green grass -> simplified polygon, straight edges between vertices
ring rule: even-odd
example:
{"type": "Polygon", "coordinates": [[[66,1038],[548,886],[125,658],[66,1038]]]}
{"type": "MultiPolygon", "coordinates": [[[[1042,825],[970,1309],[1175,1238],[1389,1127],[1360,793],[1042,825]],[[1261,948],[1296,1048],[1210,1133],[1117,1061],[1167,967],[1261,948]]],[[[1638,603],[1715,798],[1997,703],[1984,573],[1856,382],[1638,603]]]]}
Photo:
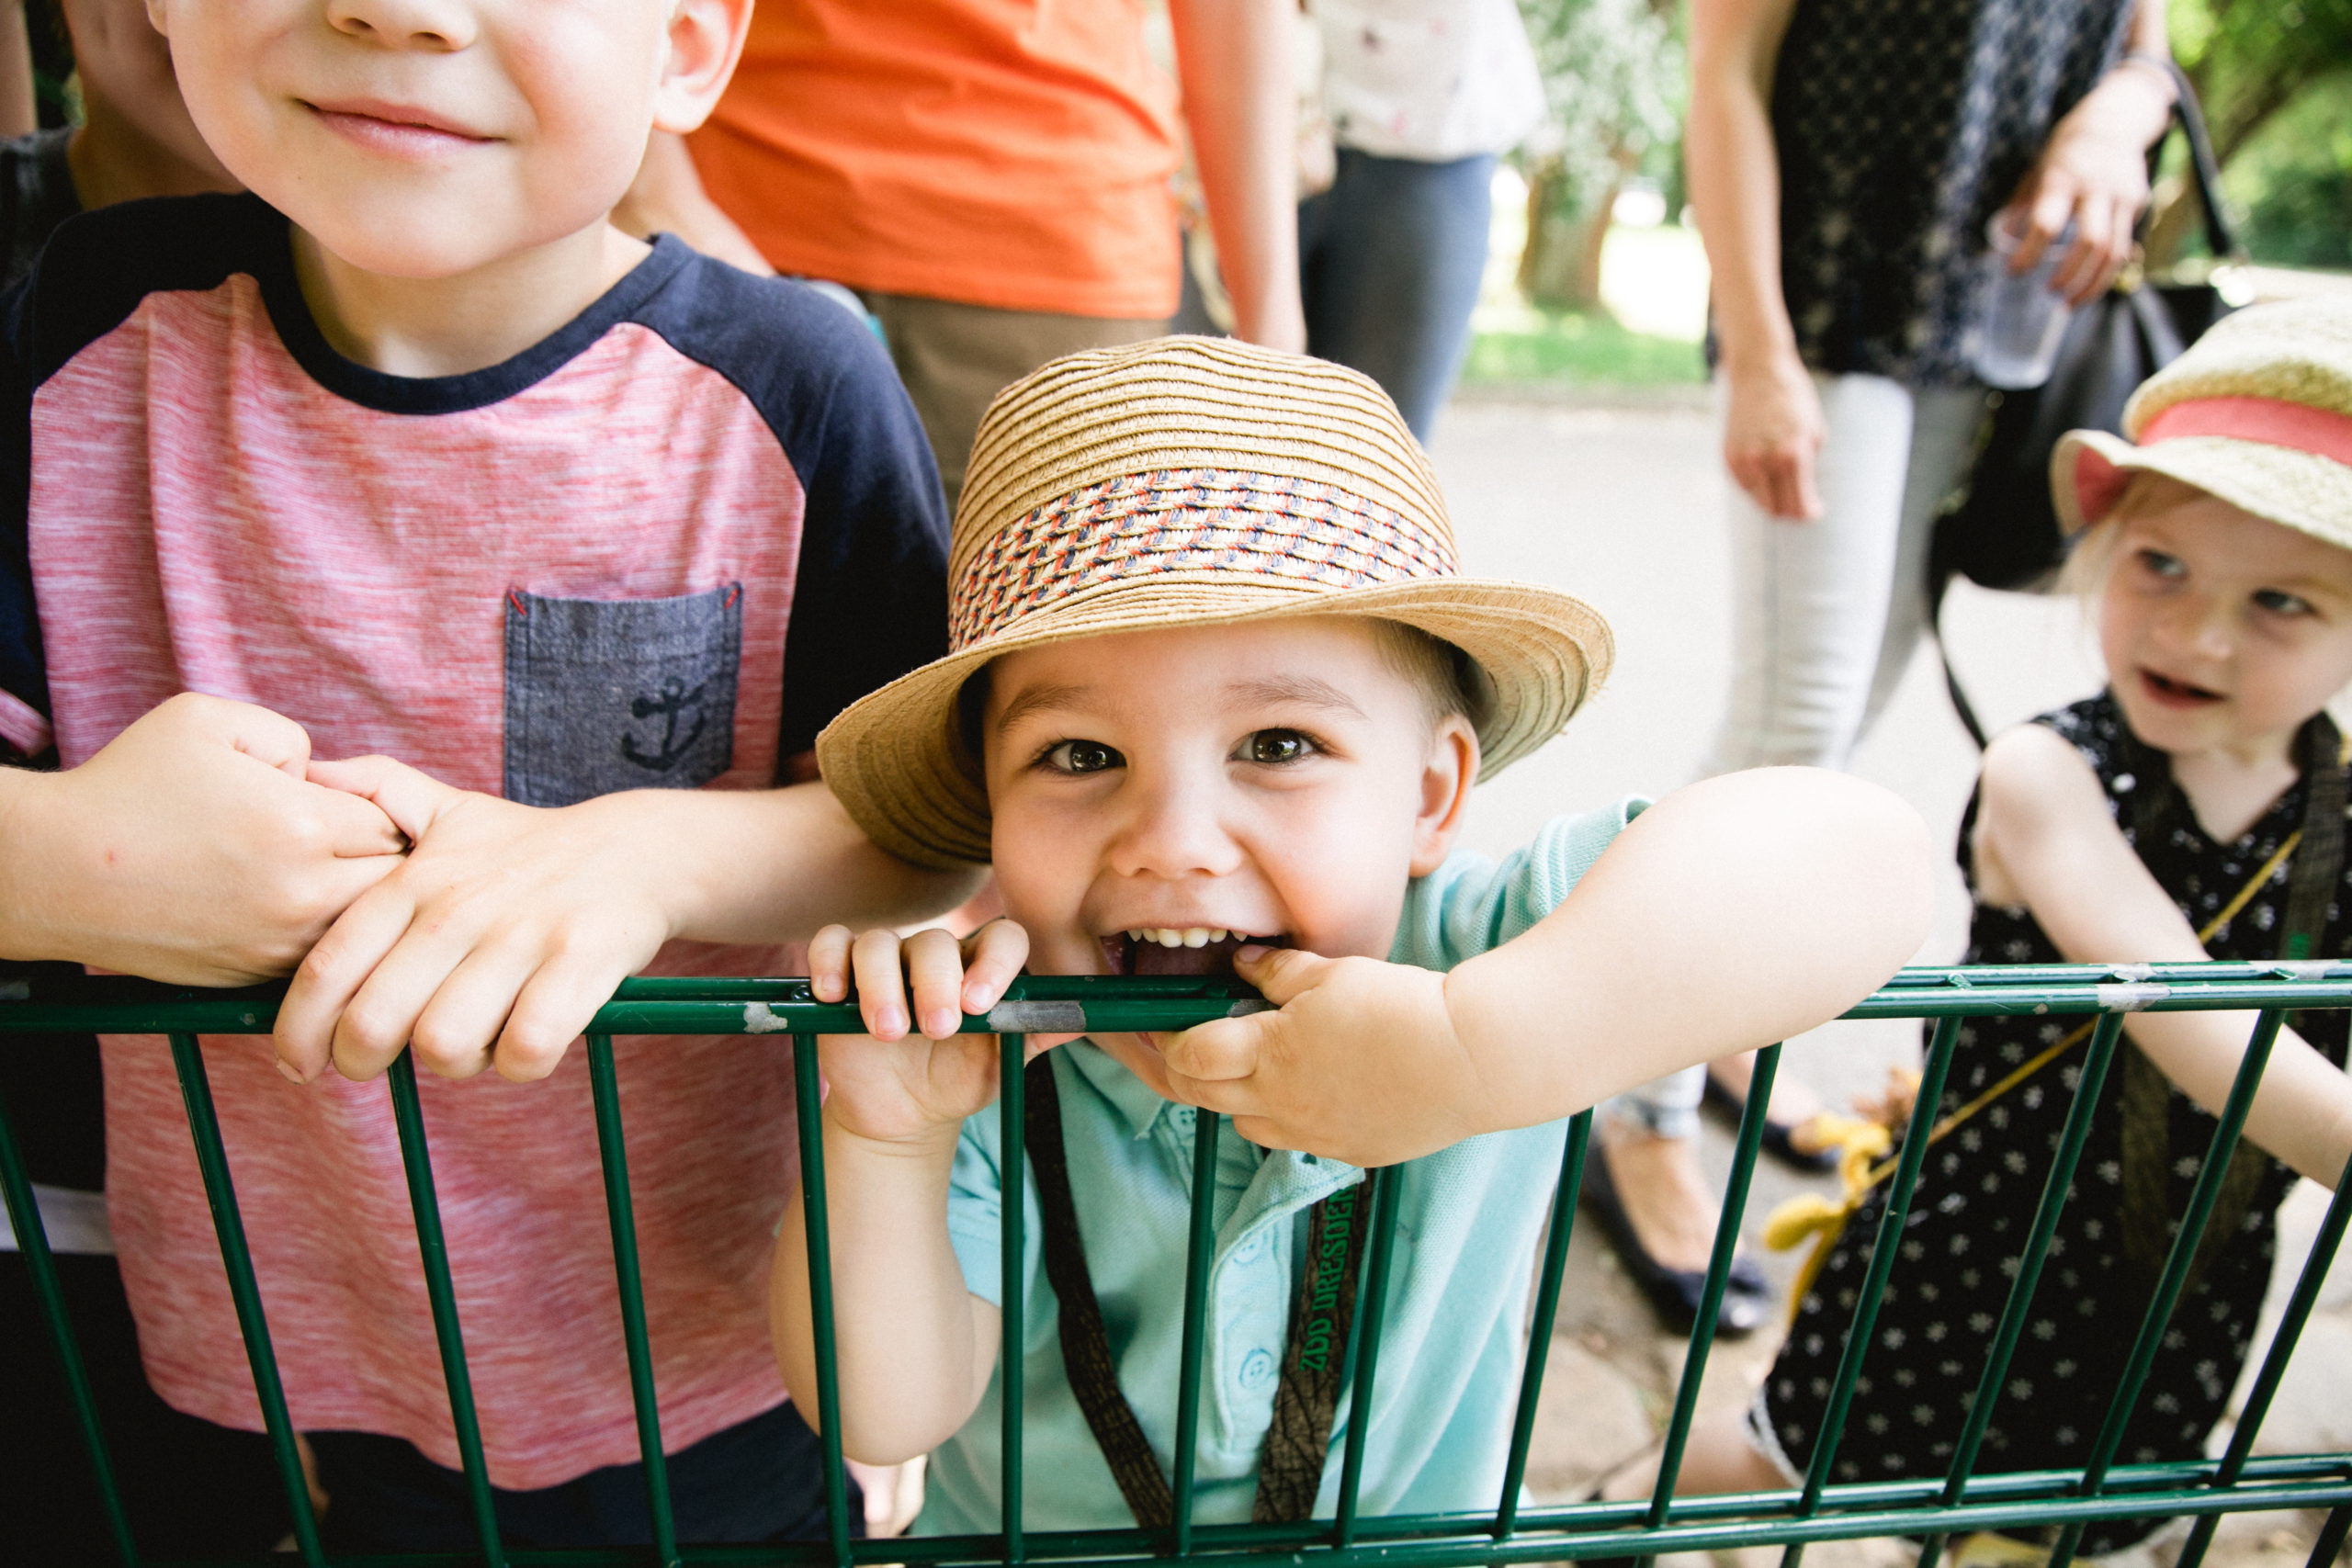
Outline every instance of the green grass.
{"type": "Polygon", "coordinates": [[[1706,380],[1706,368],[1699,344],[1630,332],[1604,310],[1569,312],[1538,311],[1529,325],[1518,330],[1480,332],[1475,338],[1463,378],[1468,384],[1642,385],[1701,384],[1706,380]]]}

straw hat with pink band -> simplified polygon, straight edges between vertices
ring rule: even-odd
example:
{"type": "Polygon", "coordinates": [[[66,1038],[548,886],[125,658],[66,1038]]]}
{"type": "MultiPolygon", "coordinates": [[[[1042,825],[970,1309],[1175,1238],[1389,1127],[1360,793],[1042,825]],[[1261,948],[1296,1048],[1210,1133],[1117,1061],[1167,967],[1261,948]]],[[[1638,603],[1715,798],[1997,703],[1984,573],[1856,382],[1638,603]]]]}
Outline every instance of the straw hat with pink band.
{"type": "Polygon", "coordinates": [[[1613,648],[1607,624],[1583,603],[1547,586],[1463,576],[1437,477],[1387,397],[1369,378],[1337,366],[1217,338],[1175,337],[1057,359],[1003,391],[981,421],[954,524],[950,555],[950,654],[861,699],[818,739],[820,768],[833,793],[879,846],[917,863],[985,863],[990,855],[989,810],[979,761],[964,738],[959,696],[990,660],[1016,649],[1122,632],[1309,615],[1375,616],[1415,626],[1467,654],[1484,687],[1479,739],[1487,775],[1528,754],[1557,733],[1606,675],[1613,648]]]}
{"type": "Polygon", "coordinates": [[[2069,433],[2052,453],[2052,479],[2057,509],[2069,533],[2105,519],[2137,471],[2166,475],[2260,516],[2352,549],[2352,297],[2257,305],[2223,318],[2177,360],[2143,384],[2125,409],[2127,440],[2092,430],[2069,433]]]}

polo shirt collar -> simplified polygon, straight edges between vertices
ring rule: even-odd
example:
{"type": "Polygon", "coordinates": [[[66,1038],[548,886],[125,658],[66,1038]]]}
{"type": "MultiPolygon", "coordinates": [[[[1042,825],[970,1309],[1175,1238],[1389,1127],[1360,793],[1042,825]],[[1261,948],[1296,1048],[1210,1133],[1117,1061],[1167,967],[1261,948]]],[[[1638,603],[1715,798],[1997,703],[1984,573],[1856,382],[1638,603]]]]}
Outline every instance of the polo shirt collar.
{"type": "Polygon", "coordinates": [[[1159,1117],[1170,1109],[1170,1103],[1158,1095],[1141,1079],[1089,1038],[1081,1037],[1058,1048],[1080,1076],[1110,1103],[1130,1139],[1141,1140],[1150,1134],[1159,1117]]]}

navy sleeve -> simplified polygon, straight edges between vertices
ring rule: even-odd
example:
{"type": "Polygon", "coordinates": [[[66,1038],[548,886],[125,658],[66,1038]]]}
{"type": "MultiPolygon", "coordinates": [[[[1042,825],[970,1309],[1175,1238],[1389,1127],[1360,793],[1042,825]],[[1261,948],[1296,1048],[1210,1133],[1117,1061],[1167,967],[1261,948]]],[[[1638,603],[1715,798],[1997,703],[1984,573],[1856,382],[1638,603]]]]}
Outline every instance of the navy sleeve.
{"type": "MultiPolygon", "coordinates": [[[[28,347],[32,275],[27,276],[0,295],[0,690],[47,716],[51,706],[35,602],[28,549],[28,506],[30,452],[30,381],[28,347]]],[[[26,761],[13,745],[0,738],[0,762],[26,761]]]]}
{"type": "MultiPolygon", "coordinates": [[[[57,228],[26,275],[0,295],[0,690],[47,717],[51,710],[29,560],[30,407],[37,389],[82,350],[122,323],[151,291],[212,288],[232,272],[257,270],[254,258],[285,251],[285,221],[254,197],[204,196],[127,203],[73,218],[57,228]]],[[[26,761],[6,740],[0,739],[0,761],[26,761]]]]}
{"type": "Polygon", "coordinates": [[[921,423],[885,352],[868,331],[841,305],[795,282],[752,276],[697,256],[647,307],[645,321],[681,352],[724,375],[750,398],[775,434],[805,491],[805,510],[796,588],[786,638],[780,758],[808,751],[825,725],[853,701],[946,652],[946,515],[937,471],[921,423]]]}

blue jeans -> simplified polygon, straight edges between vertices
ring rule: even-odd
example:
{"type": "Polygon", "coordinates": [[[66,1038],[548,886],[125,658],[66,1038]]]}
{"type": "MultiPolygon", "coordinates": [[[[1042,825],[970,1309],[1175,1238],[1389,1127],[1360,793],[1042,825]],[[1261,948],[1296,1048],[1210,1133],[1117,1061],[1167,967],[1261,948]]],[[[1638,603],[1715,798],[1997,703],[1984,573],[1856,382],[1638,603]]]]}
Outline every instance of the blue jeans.
{"type": "Polygon", "coordinates": [[[1341,147],[1333,186],[1299,204],[1299,244],[1309,353],[1369,374],[1389,393],[1417,437],[1425,441],[1462,366],[1487,253],[1494,155],[1483,154],[1442,164],[1389,158],[1341,147]]]}

